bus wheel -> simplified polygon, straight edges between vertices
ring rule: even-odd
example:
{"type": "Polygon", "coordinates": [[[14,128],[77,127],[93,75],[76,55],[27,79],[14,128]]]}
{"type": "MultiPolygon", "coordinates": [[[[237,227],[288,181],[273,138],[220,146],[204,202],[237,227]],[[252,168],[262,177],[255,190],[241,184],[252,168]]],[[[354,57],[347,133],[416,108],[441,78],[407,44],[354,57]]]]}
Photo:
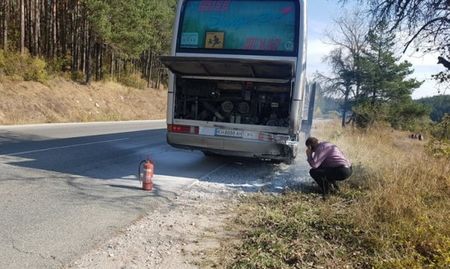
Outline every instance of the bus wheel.
{"type": "Polygon", "coordinates": [[[204,150],[201,152],[205,155],[203,156],[210,157],[215,157],[219,155],[214,153],[213,153],[209,151],[204,150]]]}
{"type": "Polygon", "coordinates": [[[294,162],[295,158],[289,158],[283,161],[283,162],[288,165],[292,165],[294,162]]]}

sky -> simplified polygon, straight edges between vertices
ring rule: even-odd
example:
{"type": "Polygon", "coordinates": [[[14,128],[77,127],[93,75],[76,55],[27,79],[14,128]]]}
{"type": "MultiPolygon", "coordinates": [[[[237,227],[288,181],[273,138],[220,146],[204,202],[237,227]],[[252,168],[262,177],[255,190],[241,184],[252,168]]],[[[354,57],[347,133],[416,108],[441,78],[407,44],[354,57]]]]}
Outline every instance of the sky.
{"type": "MultiPolygon", "coordinates": [[[[323,59],[334,47],[328,43],[325,34],[326,31],[333,31],[336,27],[333,21],[344,11],[342,7],[337,0],[308,0],[308,7],[308,74],[310,78],[317,71],[324,73],[330,72],[327,64],[323,62],[323,59]]],[[[439,94],[438,89],[439,87],[430,76],[446,69],[442,66],[437,64],[437,55],[424,55],[417,53],[408,52],[402,55],[402,60],[407,60],[413,64],[414,74],[411,76],[420,81],[426,81],[420,88],[415,90],[412,96],[415,99],[439,94]]],[[[352,9],[349,5],[346,9],[352,9]]]]}

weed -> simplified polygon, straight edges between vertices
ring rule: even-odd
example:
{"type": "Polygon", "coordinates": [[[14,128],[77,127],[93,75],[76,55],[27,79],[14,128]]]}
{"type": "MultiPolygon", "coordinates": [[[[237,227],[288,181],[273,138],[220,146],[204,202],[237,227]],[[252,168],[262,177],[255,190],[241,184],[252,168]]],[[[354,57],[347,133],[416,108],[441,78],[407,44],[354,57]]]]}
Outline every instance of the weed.
{"type": "Polygon", "coordinates": [[[145,89],[147,85],[147,82],[143,79],[141,78],[140,74],[127,74],[129,75],[125,75],[118,78],[118,82],[126,86],[139,89],[145,89]]]}
{"type": "Polygon", "coordinates": [[[72,80],[77,82],[81,82],[85,81],[85,77],[84,73],[80,71],[75,71],[77,72],[72,72],[71,74],[71,78],[72,80]]]}
{"type": "Polygon", "coordinates": [[[48,79],[48,74],[46,70],[46,62],[42,59],[30,56],[28,53],[23,54],[17,53],[0,51],[0,72],[13,79],[22,80],[20,79],[31,81],[46,82],[48,79]]]}
{"type": "Polygon", "coordinates": [[[338,123],[326,124],[319,136],[338,144],[354,163],[354,176],[344,183],[339,194],[323,202],[317,195],[300,193],[290,193],[276,197],[260,195],[244,199],[239,211],[237,223],[243,240],[230,245],[224,244],[224,251],[231,254],[221,262],[228,268],[450,268],[450,228],[448,221],[450,210],[450,164],[447,160],[434,158],[425,152],[422,142],[408,139],[406,133],[398,132],[383,126],[375,126],[366,131],[350,129],[338,129],[338,123]]]}

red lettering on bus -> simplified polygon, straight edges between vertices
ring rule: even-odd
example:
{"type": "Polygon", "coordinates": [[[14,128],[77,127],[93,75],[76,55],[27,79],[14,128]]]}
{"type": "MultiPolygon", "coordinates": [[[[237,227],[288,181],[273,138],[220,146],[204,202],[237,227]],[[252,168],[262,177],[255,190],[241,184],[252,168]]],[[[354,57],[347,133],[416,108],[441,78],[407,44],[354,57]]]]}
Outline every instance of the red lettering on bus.
{"type": "Polygon", "coordinates": [[[279,48],[282,42],[282,40],[278,38],[267,38],[269,39],[261,38],[250,37],[248,38],[247,38],[245,43],[243,49],[250,50],[260,50],[275,51],[279,50],[279,48]]]}
{"type": "Polygon", "coordinates": [[[202,12],[225,12],[229,10],[230,0],[215,1],[211,0],[202,0],[200,3],[199,7],[199,11],[202,12]]]}
{"type": "Polygon", "coordinates": [[[283,8],[281,11],[284,15],[288,15],[289,13],[293,12],[293,8],[291,7],[285,7],[287,8],[283,8]]]}
{"type": "Polygon", "coordinates": [[[245,43],[244,45],[244,49],[251,50],[255,48],[257,42],[257,38],[247,38],[245,43]]]}

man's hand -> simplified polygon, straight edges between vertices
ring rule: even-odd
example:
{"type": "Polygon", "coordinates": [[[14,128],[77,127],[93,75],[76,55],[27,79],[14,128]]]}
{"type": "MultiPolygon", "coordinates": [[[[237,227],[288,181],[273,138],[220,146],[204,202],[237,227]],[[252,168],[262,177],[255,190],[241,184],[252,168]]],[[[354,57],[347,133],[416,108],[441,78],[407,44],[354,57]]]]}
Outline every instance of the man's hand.
{"type": "Polygon", "coordinates": [[[312,151],[310,147],[307,147],[306,151],[306,155],[309,157],[312,156],[312,151]]]}

